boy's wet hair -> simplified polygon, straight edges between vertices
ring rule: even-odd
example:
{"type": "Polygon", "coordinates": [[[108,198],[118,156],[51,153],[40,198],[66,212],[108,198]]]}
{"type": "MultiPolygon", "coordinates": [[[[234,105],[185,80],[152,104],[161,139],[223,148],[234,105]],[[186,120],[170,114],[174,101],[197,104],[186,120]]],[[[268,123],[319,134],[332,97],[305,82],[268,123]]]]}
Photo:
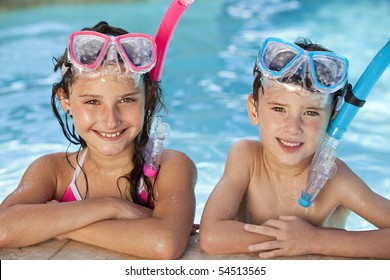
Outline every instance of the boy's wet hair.
{"type": "MultiPolygon", "coordinates": [[[[118,181],[122,178],[128,180],[129,193],[125,194],[126,198],[131,200],[136,203],[146,206],[150,206],[154,198],[153,186],[148,178],[143,175],[143,168],[144,160],[142,153],[149,139],[147,130],[154,116],[159,112],[165,109],[161,87],[158,82],[152,81],[149,72],[142,75],[141,79],[143,83],[139,84],[144,86],[145,98],[145,108],[144,125],[141,132],[135,140],[135,151],[133,158],[134,168],[130,173],[118,178],[118,181]],[[148,200],[146,204],[141,201],[138,196],[138,187],[143,180],[148,195],[148,200]]],[[[68,61],[66,49],[64,53],[60,58],[53,58],[54,64],[54,71],[61,70],[64,65],[69,68],[63,75],[61,81],[53,84],[51,98],[51,102],[52,110],[59,123],[66,138],[73,144],[80,145],[80,149],[87,147],[86,142],[76,132],[73,122],[69,123],[69,116],[65,114],[65,119],[64,121],[58,110],[62,111],[57,95],[58,90],[62,89],[64,93],[64,98],[68,99],[70,94],[70,90],[77,78],[70,69],[72,66],[68,61]]],[[[92,27],[82,29],[82,30],[98,32],[106,35],[117,36],[129,33],[125,30],[117,27],[110,26],[106,21],[101,21],[92,27]]],[[[86,199],[88,192],[88,179],[83,171],[87,186],[86,199]]],[[[123,197],[123,195],[120,190],[118,182],[117,183],[119,191],[123,197]]]]}

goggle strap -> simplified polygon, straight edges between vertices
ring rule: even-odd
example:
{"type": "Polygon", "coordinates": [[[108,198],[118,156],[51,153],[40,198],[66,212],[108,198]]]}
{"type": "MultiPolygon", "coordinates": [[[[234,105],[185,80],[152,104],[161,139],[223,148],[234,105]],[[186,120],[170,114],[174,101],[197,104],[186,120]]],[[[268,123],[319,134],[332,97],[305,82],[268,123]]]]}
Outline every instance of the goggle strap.
{"type": "Polygon", "coordinates": [[[350,84],[348,84],[347,88],[347,92],[345,96],[345,102],[346,102],[359,108],[363,107],[366,102],[365,100],[362,100],[358,98],[353,94],[352,85],[350,84]]]}

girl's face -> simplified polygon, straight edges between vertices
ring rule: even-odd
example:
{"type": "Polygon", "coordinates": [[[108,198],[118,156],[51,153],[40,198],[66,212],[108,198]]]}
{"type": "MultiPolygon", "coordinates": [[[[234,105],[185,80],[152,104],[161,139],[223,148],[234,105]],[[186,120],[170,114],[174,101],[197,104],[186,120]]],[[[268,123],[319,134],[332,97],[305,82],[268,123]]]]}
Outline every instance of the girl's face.
{"type": "Polygon", "coordinates": [[[305,94],[289,91],[283,86],[266,89],[263,94],[261,87],[259,90],[259,99],[256,107],[253,101],[253,98],[249,97],[248,102],[248,110],[251,121],[253,125],[258,125],[264,149],[265,155],[271,156],[280,164],[287,166],[296,166],[309,163],[313,155],[321,143],[329,122],[331,115],[331,105],[323,106],[316,95],[307,91],[305,94]]]}
{"type": "Polygon", "coordinates": [[[105,156],[113,156],[119,154],[124,151],[128,152],[133,150],[133,142],[142,129],[143,125],[145,110],[145,95],[142,82],[139,87],[136,87],[133,79],[111,75],[88,77],[79,77],[72,87],[68,102],[69,110],[72,115],[75,128],[80,136],[85,140],[89,148],[99,152],[105,156]]]}

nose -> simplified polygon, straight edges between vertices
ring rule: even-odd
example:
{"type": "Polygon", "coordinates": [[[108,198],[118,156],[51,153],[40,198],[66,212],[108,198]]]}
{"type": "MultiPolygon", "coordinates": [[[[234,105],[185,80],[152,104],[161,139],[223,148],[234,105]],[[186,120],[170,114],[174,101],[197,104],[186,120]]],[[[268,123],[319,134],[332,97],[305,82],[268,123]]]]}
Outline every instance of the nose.
{"type": "Polygon", "coordinates": [[[303,132],[302,123],[303,123],[301,117],[297,115],[298,116],[293,115],[289,115],[285,120],[285,125],[284,127],[286,132],[287,132],[292,135],[298,135],[302,133],[303,132]]]}
{"type": "Polygon", "coordinates": [[[109,129],[114,129],[118,127],[121,122],[120,113],[119,109],[117,106],[113,105],[114,106],[109,106],[105,107],[105,108],[102,115],[102,121],[104,128],[109,129]]]}

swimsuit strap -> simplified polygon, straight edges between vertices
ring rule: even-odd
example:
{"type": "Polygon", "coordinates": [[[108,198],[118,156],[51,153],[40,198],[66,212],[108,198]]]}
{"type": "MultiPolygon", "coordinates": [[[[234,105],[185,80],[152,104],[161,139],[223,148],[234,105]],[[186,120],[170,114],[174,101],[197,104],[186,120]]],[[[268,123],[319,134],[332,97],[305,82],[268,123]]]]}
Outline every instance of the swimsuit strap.
{"type": "MultiPolygon", "coordinates": [[[[148,199],[148,195],[146,190],[145,187],[145,183],[143,177],[141,177],[140,180],[137,190],[138,192],[138,196],[142,202],[147,203],[148,199]]],[[[152,201],[150,201],[149,207],[152,209],[154,209],[154,202],[152,201]]]]}
{"type": "Polygon", "coordinates": [[[82,166],[85,160],[88,151],[87,147],[81,156],[80,159],[78,163],[72,179],[61,200],[61,202],[68,202],[82,200],[82,198],[80,194],[76,185],[76,181],[79,174],[81,170],[81,166],[82,166]]]}
{"type": "Polygon", "coordinates": [[[88,148],[85,148],[85,150],[83,154],[81,155],[80,160],[77,165],[76,169],[74,173],[73,180],[71,180],[75,183],[78,176],[81,170],[81,165],[82,167],[85,160],[86,156],[88,152],[88,148]]]}

